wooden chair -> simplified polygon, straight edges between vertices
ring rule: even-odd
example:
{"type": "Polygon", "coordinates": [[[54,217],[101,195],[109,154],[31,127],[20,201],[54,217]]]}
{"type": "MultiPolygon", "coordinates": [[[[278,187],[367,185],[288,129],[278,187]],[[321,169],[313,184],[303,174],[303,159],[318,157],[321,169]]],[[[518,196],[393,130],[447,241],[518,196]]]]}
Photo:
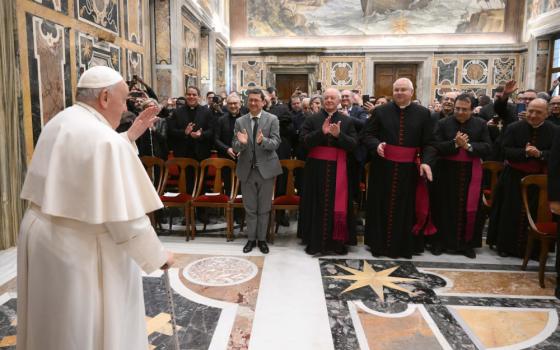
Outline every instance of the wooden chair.
{"type": "MultiPolygon", "coordinates": [[[[197,187],[197,191],[191,203],[190,212],[191,238],[194,239],[196,233],[195,216],[195,208],[205,207],[208,208],[223,208],[226,214],[227,236],[228,241],[232,240],[232,228],[230,225],[228,206],[233,196],[233,185],[229,194],[224,194],[224,185],[222,179],[222,168],[230,168],[231,183],[235,183],[235,171],[236,163],[231,160],[223,158],[209,158],[204,160],[200,164],[200,174],[204,174],[208,171],[210,167],[214,167],[216,171],[213,181],[212,190],[213,194],[209,195],[203,192],[205,187],[204,184],[204,176],[200,176],[197,187]]],[[[204,224],[203,230],[206,230],[206,224],[204,224]]]]}
{"type": "Polygon", "coordinates": [[[533,250],[534,239],[540,241],[539,266],[539,283],[542,289],[545,287],[544,276],[549,249],[556,240],[557,227],[557,223],[553,222],[552,218],[552,214],[549,209],[547,193],[547,175],[531,175],[524,177],[521,181],[521,186],[523,202],[529,224],[528,237],[524,259],[521,268],[525,270],[529,259],[533,250]],[[528,198],[529,186],[538,186],[538,204],[536,221],[532,216],[530,209],[528,198]]]}
{"type": "MultiPolygon", "coordinates": [[[[233,215],[233,211],[236,209],[244,209],[243,199],[241,195],[238,199],[238,195],[240,187],[240,182],[238,178],[236,178],[236,182],[234,187],[234,191],[231,199],[227,208],[229,212],[229,227],[233,230],[234,225],[233,220],[234,220],[233,215]]],[[[240,232],[243,232],[243,228],[245,223],[244,217],[242,217],[240,227],[240,232]]],[[[232,239],[233,241],[233,234],[232,239]]]]}
{"type": "MultiPolygon", "coordinates": [[[[160,197],[165,207],[178,207],[184,210],[186,230],[186,240],[189,240],[189,218],[190,209],[193,197],[197,190],[197,186],[200,172],[198,161],[188,158],[174,157],[176,158],[169,159],[165,162],[166,172],[166,176],[164,188],[169,189],[167,185],[169,180],[170,169],[178,169],[178,178],[176,188],[179,195],[175,196],[166,196],[162,193],[160,197]],[[189,191],[187,184],[187,169],[191,170],[194,175],[194,187],[189,191]]],[[[169,230],[171,230],[172,224],[172,219],[170,217],[169,230]]]]}
{"type": "Polygon", "coordinates": [[[489,211],[492,205],[492,200],[495,188],[500,174],[503,170],[504,166],[503,162],[493,161],[484,161],[482,164],[483,171],[487,171],[490,172],[490,187],[483,190],[483,194],[482,198],[484,206],[489,211]]]}
{"type": "MultiPolygon", "coordinates": [[[[166,171],[165,162],[161,159],[157,157],[147,156],[142,156],[140,159],[158,195],[161,196],[163,193],[165,179],[166,175],[166,171]]],[[[154,212],[148,214],[153,227],[156,228],[158,223],[155,217],[154,212]]]]}
{"type": "Polygon", "coordinates": [[[269,241],[272,245],[274,242],[275,235],[278,231],[279,224],[275,222],[276,210],[286,210],[291,211],[299,209],[300,196],[296,194],[294,183],[294,170],[299,168],[303,169],[305,165],[305,162],[301,160],[289,159],[280,160],[281,166],[287,169],[287,177],[286,194],[272,199],[272,204],[269,228],[269,241]]]}

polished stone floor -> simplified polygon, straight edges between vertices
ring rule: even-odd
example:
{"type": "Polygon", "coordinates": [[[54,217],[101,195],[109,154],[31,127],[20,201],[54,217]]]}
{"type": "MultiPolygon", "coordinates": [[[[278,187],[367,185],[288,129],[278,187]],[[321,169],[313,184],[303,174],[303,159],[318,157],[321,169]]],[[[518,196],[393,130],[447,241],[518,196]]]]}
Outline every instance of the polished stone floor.
{"type": "MultiPolygon", "coordinates": [[[[531,262],[527,272],[519,271],[520,259],[502,258],[487,248],[477,250],[478,256],[475,261],[459,255],[432,256],[429,252],[410,260],[374,259],[364,245],[352,246],[348,255],[313,258],[305,254],[295,235],[295,222],[288,228],[281,227],[275,243],[266,257],[256,250],[247,255],[241,252],[245,239],[241,237],[230,243],[221,236],[219,223],[207,227],[210,232],[186,243],[178,230],[174,236],[160,236],[166,247],[176,253],[176,264],[170,271],[178,334],[183,349],[323,350],[362,349],[402,350],[461,349],[560,349],[560,330],[558,320],[560,304],[553,296],[555,277],[550,266],[546,278],[546,289],[539,288],[535,263],[531,262]]],[[[161,272],[143,276],[148,336],[152,349],[171,349],[172,330],[168,303],[161,272]]],[[[0,349],[16,349],[16,250],[0,251],[0,349]]]]}

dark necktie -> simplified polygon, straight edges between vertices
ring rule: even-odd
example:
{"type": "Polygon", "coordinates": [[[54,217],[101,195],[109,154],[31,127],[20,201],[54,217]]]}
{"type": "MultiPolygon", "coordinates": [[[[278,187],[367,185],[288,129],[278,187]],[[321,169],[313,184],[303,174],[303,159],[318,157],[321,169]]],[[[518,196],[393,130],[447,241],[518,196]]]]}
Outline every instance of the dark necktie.
{"type": "Polygon", "coordinates": [[[252,133],[253,139],[253,149],[252,168],[256,168],[256,147],[257,139],[258,119],[257,117],[252,117],[252,118],[254,122],[252,133]]]}

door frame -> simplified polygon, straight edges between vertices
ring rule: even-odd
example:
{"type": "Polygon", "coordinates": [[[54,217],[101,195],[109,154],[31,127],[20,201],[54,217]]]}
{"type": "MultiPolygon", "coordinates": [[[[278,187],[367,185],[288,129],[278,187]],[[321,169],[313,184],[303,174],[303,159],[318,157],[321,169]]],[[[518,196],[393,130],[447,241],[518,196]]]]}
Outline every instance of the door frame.
{"type": "Polygon", "coordinates": [[[375,68],[375,64],[417,64],[417,71],[415,91],[418,100],[422,101],[422,104],[427,106],[431,100],[431,86],[433,62],[433,52],[428,53],[392,52],[387,52],[383,53],[366,53],[365,57],[366,63],[366,84],[366,91],[371,95],[375,95],[374,88],[375,68]]]}
{"type": "Polygon", "coordinates": [[[313,95],[315,90],[315,84],[318,80],[318,74],[317,73],[319,68],[317,64],[299,64],[295,65],[281,64],[268,64],[268,72],[266,82],[268,86],[276,86],[276,74],[307,74],[308,80],[308,86],[309,96],[313,95]]]}

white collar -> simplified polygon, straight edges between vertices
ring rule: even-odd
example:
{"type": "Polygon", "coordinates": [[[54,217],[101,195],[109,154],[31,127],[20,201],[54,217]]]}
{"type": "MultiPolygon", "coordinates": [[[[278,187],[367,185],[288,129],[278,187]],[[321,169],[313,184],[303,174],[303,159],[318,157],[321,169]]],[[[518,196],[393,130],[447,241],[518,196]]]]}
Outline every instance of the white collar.
{"type": "Polygon", "coordinates": [[[113,128],[106,118],[94,108],[93,107],[82,102],[76,102],[75,105],[79,106],[87,110],[88,111],[99,120],[103,123],[110,127],[112,130],[113,128]]]}
{"type": "Polygon", "coordinates": [[[254,118],[260,119],[262,114],[262,109],[256,116],[252,115],[249,111],[249,115],[252,121],[253,117],[254,118]]]}

